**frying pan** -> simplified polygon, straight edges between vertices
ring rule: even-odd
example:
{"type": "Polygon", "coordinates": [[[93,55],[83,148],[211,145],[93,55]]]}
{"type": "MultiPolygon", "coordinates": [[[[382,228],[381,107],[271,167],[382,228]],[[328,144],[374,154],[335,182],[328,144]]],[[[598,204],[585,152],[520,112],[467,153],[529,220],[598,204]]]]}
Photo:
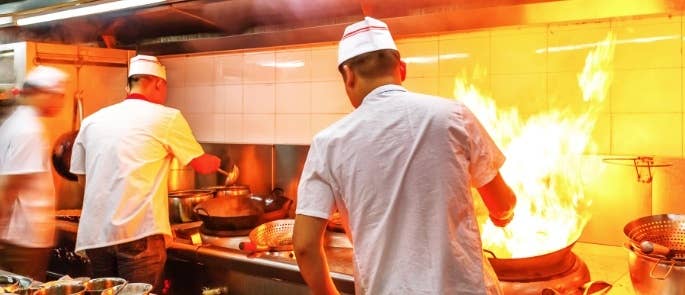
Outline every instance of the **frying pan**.
{"type": "Polygon", "coordinates": [[[78,129],[83,118],[82,94],[82,90],[75,94],[74,98],[74,102],[72,126],[72,130],[61,135],[56,141],[52,150],[52,162],[55,169],[59,175],[68,180],[73,181],[77,181],[77,176],[70,172],[70,164],[73,144],[78,133],[78,129]]]}

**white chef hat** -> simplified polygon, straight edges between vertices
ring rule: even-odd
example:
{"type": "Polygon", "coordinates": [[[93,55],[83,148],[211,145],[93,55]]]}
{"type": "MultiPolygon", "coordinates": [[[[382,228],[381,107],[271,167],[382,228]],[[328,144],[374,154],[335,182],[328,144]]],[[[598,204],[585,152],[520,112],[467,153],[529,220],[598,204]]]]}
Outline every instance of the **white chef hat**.
{"type": "Polygon", "coordinates": [[[150,75],[158,77],[162,79],[166,80],[166,72],[165,68],[159,61],[156,57],[147,55],[138,55],[133,57],[130,61],[129,68],[128,77],[135,75],[150,75]]]}
{"type": "Polygon", "coordinates": [[[53,67],[39,65],[29,72],[26,77],[22,88],[26,88],[30,87],[37,88],[43,91],[58,93],[65,93],[68,76],[65,72],[53,67]]]}
{"type": "Polygon", "coordinates": [[[385,49],[397,50],[396,46],[387,25],[381,21],[367,16],[364,20],[347,26],[339,43],[338,54],[338,66],[349,59],[365,53],[385,49]]]}

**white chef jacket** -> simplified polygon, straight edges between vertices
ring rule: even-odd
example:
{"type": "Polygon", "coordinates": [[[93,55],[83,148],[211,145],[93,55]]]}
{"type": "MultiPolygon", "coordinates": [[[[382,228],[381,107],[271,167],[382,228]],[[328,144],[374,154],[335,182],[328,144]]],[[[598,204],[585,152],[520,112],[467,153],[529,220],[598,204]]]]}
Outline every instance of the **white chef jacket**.
{"type": "Polygon", "coordinates": [[[354,247],[355,288],[358,294],[501,294],[496,275],[482,253],[482,246],[469,185],[479,187],[491,181],[504,161],[503,155],[472,113],[461,102],[409,92],[399,85],[385,85],[374,90],[365,97],[360,107],[347,116],[316,135],[311,145],[298,188],[297,214],[328,219],[334,209],[338,208],[354,247]]]}
{"type": "MultiPolygon", "coordinates": [[[[18,190],[15,201],[11,204],[0,204],[0,206],[11,206],[9,216],[0,216],[0,239],[19,246],[35,248],[47,248],[53,246],[55,229],[55,195],[53,182],[50,172],[50,165],[48,159],[49,146],[46,141],[43,127],[35,109],[29,106],[19,106],[3,123],[0,127],[0,182],[6,181],[5,176],[25,174],[35,174],[18,190]]],[[[2,182],[0,186],[7,185],[2,182]]]]}
{"type": "Polygon", "coordinates": [[[183,165],[188,164],[191,160],[203,154],[203,149],[195,139],[186,120],[178,110],[139,99],[126,99],[124,101],[102,109],[83,120],[73,147],[70,170],[73,174],[86,174],[86,181],[84,199],[76,241],[76,251],[120,244],[157,234],[171,235],[168,207],[167,179],[170,162],[175,155],[183,165]]]}

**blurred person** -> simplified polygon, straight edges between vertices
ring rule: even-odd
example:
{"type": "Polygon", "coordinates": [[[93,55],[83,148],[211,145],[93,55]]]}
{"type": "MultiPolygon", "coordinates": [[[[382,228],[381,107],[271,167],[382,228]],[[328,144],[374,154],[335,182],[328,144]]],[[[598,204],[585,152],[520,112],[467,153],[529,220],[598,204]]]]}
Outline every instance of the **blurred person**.
{"type": "Polygon", "coordinates": [[[55,193],[49,159],[50,147],[40,117],[48,117],[57,115],[64,105],[65,91],[68,75],[62,71],[49,66],[38,66],[28,73],[18,97],[5,100],[2,107],[6,113],[0,121],[0,269],[41,281],[45,281],[50,251],[54,245],[55,225],[55,193]]]}
{"type": "Polygon", "coordinates": [[[386,24],[368,16],[363,21],[352,24],[346,28],[339,44],[338,64],[347,94],[355,110],[316,135],[311,144],[299,184],[294,236],[295,253],[301,273],[314,294],[339,294],[330,276],[323,243],[327,223],[335,209],[339,210],[346,231],[354,247],[353,262],[356,294],[502,294],[495,272],[484,256],[470,186],[477,188],[489,211],[491,221],[502,228],[512,220],[516,198],[498,172],[505,158],[471,111],[460,101],[411,92],[401,86],[407,71],[386,24]]]}
{"type": "Polygon", "coordinates": [[[84,253],[91,259],[94,277],[121,277],[130,282],[142,282],[154,285],[157,294],[161,291],[161,280],[166,259],[166,239],[171,238],[171,230],[169,218],[167,181],[170,163],[175,156],[183,165],[189,165],[200,174],[214,173],[219,168],[220,159],[214,155],[206,154],[194,137],[187,122],[179,110],[165,106],[167,95],[166,69],[154,56],[138,55],[131,59],[128,72],[127,97],[121,102],[101,109],[83,120],[73,147],[70,171],[78,176],[79,182],[85,185],[84,201],[78,229],[75,249],[77,253],[84,253]]]}

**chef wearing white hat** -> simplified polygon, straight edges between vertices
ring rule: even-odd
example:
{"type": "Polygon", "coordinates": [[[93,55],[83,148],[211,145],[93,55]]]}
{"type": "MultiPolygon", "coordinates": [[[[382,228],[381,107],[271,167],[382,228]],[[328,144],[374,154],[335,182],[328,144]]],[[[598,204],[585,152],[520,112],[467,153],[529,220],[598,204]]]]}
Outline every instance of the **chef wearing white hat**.
{"type": "Polygon", "coordinates": [[[298,264],[305,280],[315,294],[338,294],[329,273],[322,242],[327,222],[337,208],[354,248],[354,270],[356,294],[501,294],[497,279],[488,261],[484,257],[470,187],[477,188],[489,210],[492,223],[504,227],[512,220],[516,198],[497,171],[506,159],[469,109],[462,102],[412,92],[401,86],[406,70],[387,25],[378,19],[367,17],[346,28],[339,44],[338,63],[347,95],[356,110],[317,134],[312,141],[300,180],[293,240],[298,264]]]}
{"type": "Polygon", "coordinates": [[[187,122],[179,110],[165,106],[167,92],[166,69],[155,56],[139,55],[131,58],[128,75],[128,95],[124,101],[104,108],[84,119],[73,147],[70,171],[79,176],[79,181],[85,184],[83,207],[77,234],[76,252],[85,251],[92,263],[94,277],[121,277],[131,282],[145,282],[155,286],[155,293],[161,294],[161,278],[166,258],[165,240],[171,237],[168,206],[167,178],[171,160],[175,157],[184,165],[189,164],[198,172],[203,174],[216,172],[221,160],[213,155],[206,154],[194,137],[187,122]]]}
{"type": "Polygon", "coordinates": [[[50,252],[54,242],[55,224],[54,220],[55,200],[54,190],[48,158],[49,146],[40,117],[56,115],[64,106],[64,96],[68,75],[55,67],[37,66],[28,73],[21,88],[20,94],[8,117],[0,119],[0,268],[18,274],[30,277],[36,280],[44,281],[50,252]]]}

